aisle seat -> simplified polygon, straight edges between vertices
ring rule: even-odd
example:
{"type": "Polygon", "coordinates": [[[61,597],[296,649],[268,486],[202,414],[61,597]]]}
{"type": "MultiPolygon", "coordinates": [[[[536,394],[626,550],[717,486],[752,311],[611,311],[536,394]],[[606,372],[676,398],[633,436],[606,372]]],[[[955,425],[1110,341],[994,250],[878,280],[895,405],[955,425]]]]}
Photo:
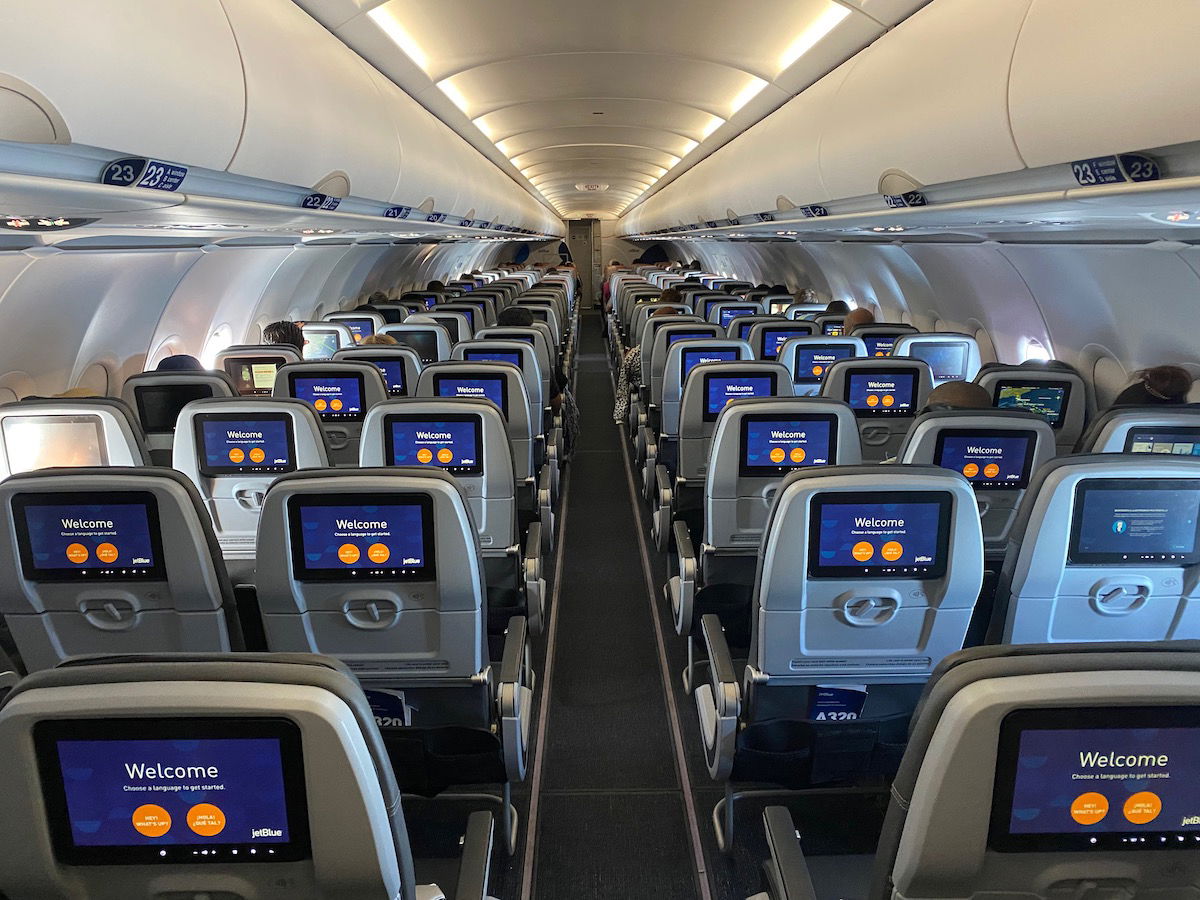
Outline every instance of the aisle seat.
{"type": "Polygon", "coordinates": [[[1026,364],[1017,366],[994,364],[982,366],[974,381],[990,393],[994,407],[1001,409],[1020,409],[1044,416],[1055,431],[1058,454],[1071,453],[1095,412],[1088,386],[1080,374],[1071,367],[1061,363],[1032,365],[1026,364]]]}
{"type": "Polygon", "coordinates": [[[273,396],[277,398],[296,398],[311,404],[320,419],[332,463],[339,466],[357,466],[362,423],[367,411],[374,405],[387,399],[387,385],[379,368],[374,363],[356,360],[325,361],[309,361],[285,365],[277,371],[273,396]]]}

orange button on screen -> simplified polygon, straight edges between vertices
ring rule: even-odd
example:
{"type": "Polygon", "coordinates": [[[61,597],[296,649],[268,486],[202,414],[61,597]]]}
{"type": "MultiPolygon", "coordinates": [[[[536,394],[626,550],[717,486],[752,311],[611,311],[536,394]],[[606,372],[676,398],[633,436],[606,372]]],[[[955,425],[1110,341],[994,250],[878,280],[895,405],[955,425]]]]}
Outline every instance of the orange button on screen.
{"type": "Polygon", "coordinates": [[[155,838],[164,836],[169,830],[172,823],[169,813],[162,807],[151,804],[147,804],[137,807],[132,816],[132,825],[137,832],[144,837],[155,838]]]}
{"type": "Polygon", "coordinates": [[[66,557],[71,563],[80,564],[86,562],[90,555],[86,546],[78,543],[71,543],[66,549],[66,557]]]}
{"type": "Polygon", "coordinates": [[[377,564],[385,563],[390,557],[390,550],[388,546],[382,543],[373,543],[368,549],[367,553],[369,560],[377,564]]]}
{"type": "Polygon", "coordinates": [[[360,551],[355,545],[347,543],[338,548],[338,559],[345,564],[349,565],[358,562],[360,558],[360,551]]]}
{"type": "Polygon", "coordinates": [[[869,561],[874,555],[874,546],[865,540],[854,545],[852,552],[855,559],[861,562],[869,561]]]}
{"type": "Polygon", "coordinates": [[[1075,799],[1071,806],[1071,815],[1075,822],[1081,825],[1094,825],[1103,820],[1109,809],[1108,799],[1102,794],[1094,792],[1087,792],[1075,799]]]}
{"type": "Polygon", "coordinates": [[[97,558],[104,563],[111,563],[116,561],[119,555],[117,547],[110,543],[102,543],[96,549],[97,558]]]}
{"type": "Polygon", "coordinates": [[[218,835],[224,830],[226,823],[225,815],[221,809],[211,804],[202,803],[194,806],[188,811],[187,818],[188,827],[197,834],[204,837],[214,837],[218,835]]]}
{"type": "Polygon", "coordinates": [[[1146,791],[1133,794],[1126,800],[1123,810],[1124,816],[1129,822],[1139,825],[1147,824],[1155,820],[1162,811],[1162,802],[1159,796],[1152,792],[1146,791]]]}

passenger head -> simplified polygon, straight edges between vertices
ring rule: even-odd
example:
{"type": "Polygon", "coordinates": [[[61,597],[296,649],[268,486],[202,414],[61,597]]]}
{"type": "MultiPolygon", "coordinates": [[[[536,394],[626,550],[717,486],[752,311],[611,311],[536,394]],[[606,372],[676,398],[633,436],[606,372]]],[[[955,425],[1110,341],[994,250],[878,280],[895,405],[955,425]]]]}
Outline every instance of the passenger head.
{"type": "Polygon", "coordinates": [[[550,267],[546,272],[547,275],[559,274],[559,270],[554,267],[550,267]]]}
{"type": "Polygon", "coordinates": [[[850,307],[845,301],[839,300],[833,300],[827,304],[825,313],[831,315],[847,315],[850,311],[850,307]]]}
{"type": "Polygon", "coordinates": [[[92,388],[82,387],[73,387],[63,392],[51,395],[53,398],[87,398],[105,396],[92,388]]]}
{"type": "Polygon", "coordinates": [[[819,302],[817,292],[811,286],[800,290],[796,296],[797,302],[805,304],[814,304],[819,302]]]}
{"type": "Polygon", "coordinates": [[[372,334],[362,339],[359,346],[370,346],[397,345],[398,341],[389,335],[385,334],[372,334]]]}
{"type": "Polygon", "coordinates": [[[441,291],[445,290],[445,284],[439,280],[432,280],[427,283],[426,290],[431,291],[441,291]]]}
{"type": "Polygon", "coordinates": [[[774,294],[785,294],[789,293],[789,292],[786,286],[782,284],[775,284],[770,287],[769,291],[774,294]]]}
{"type": "Polygon", "coordinates": [[[389,299],[387,294],[382,291],[374,291],[369,297],[367,302],[368,304],[381,303],[386,303],[389,299]]]}
{"type": "Polygon", "coordinates": [[[265,343],[274,344],[291,345],[302,352],[305,342],[301,327],[297,323],[285,320],[271,323],[263,328],[263,339],[265,343]]]}
{"type": "Polygon", "coordinates": [[[668,315],[676,315],[676,313],[672,310],[660,307],[652,310],[649,315],[650,318],[654,317],[668,315]]]}
{"type": "Polygon", "coordinates": [[[988,391],[976,383],[963,381],[949,381],[933,389],[928,396],[925,410],[966,409],[987,409],[992,407],[992,400],[988,391]]]}
{"type": "Polygon", "coordinates": [[[682,296],[678,290],[672,287],[668,287],[662,291],[658,299],[659,302],[670,303],[674,303],[678,304],[683,302],[682,296]]]}
{"type": "Polygon", "coordinates": [[[844,323],[844,333],[851,334],[855,328],[866,325],[875,324],[875,319],[874,314],[869,308],[863,307],[859,307],[852,310],[845,316],[844,323]]]}
{"type": "Polygon", "coordinates": [[[534,322],[534,317],[532,313],[528,308],[519,306],[509,306],[500,312],[497,318],[497,324],[502,326],[517,327],[531,327],[534,322]]]}
{"type": "Polygon", "coordinates": [[[175,354],[166,357],[160,361],[156,367],[155,371],[203,371],[204,367],[199,360],[192,356],[187,354],[175,354]]]}
{"type": "Polygon", "coordinates": [[[687,285],[703,286],[703,284],[698,277],[688,277],[681,283],[687,285]]]}
{"type": "Polygon", "coordinates": [[[1187,395],[1191,388],[1193,379],[1190,373],[1182,367],[1173,365],[1162,365],[1139,370],[1133,374],[1138,380],[1119,394],[1113,404],[1114,406],[1131,405],[1149,405],[1182,404],[1187,402],[1187,395]]]}
{"type": "Polygon", "coordinates": [[[770,291],[770,287],[764,282],[756,285],[754,289],[759,290],[770,291]]]}

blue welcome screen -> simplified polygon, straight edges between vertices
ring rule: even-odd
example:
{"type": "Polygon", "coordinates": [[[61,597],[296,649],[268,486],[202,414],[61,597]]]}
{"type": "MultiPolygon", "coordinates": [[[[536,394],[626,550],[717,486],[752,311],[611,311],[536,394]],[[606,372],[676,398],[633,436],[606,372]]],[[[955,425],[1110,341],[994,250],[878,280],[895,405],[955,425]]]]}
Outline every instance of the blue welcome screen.
{"type": "Polygon", "coordinates": [[[1085,729],[1038,729],[1021,732],[1008,828],[1011,834],[1092,834],[1110,832],[1126,833],[1200,830],[1200,728],[1093,728],[1085,729]]]}
{"type": "Polygon", "coordinates": [[[848,379],[846,400],[852,409],[877,415],[900,414],[912,414],[915,375],[907,373],[873,373],[871,374],[851,374],[848,379]]]}
{"type": "Polygon", "coordinates": [[[324,378],[304,376],[293,376],[293,391],[295,396],[312,404],[322,419],[332,419],[360,417],[362,412],[362,404],[360,382],[357,377],[334,377],[324,378]]]}
{"type": "Polygon", "coordinates": [[[735,349],[713,349],[709,350],[701,349],[685,349],[682,354],[682,360],[681,383],[685,383],[690,372],[697,365],[710,362],[737,361],[739,352],[735,349]]]}
{"type": "Polygon", "coordinates": [[[936,461],[937,465],[960,472],[977,488],[1009,487],[1018,488],[1026,486],[1026,463],[1031,437],[999,437],[982,433],[974,436],[947,435],[941,444],[936,461]]]}
{"type": "Polygon", "coordinates": [[[705,417],[713,420],[725,406],[734,400],[753,397],[772,396],[775,388],[774,379],[770,376],[729,376],[705,375],[706,398],[705,417]]]}
{"type": "Polygon", "coordinates": [[[820,505],[820,522],[817,565],[869,573],[872,569],[884,568],[892,572],[923,573],[939,563],[939,538],[942,505],[936,502],[878,503],[842,503],[826,501],[820,505]]]}
{"type": "Polygon", "coordinates": [[[24,508],[30,555],[34,568],[46,571],[112,569],[117,568],[132,576],[155,569],[154,544],[151,534],[147,506],[143,503],[114,503],[101,506],[76,504],[28,505],[24,508]]]}
{"type": "Polygon", "coordinates": [[[828,465],[831,451],[831,424],[829,420],[762,420],[748,419],[744,421],[745,439],[745,468],[775,472],[781,469],[828,465]]]}
{"type": "Polygon", "coordinates": [[[56,742],[72,838],[76,846],[100,847],[227,844],[284,844],[290,841],[281,747],[277,737],[191,740],[60,740],[56,742]]]}
{"type": "Polygon", "coordinates": [[[457,397],[490,400],[507,414],[504,378],[463,378],[447,376],[437,376],[435,380],[437,393],[440,397],[457,397]]]}
{"type": "Polygon", "coordinates": [[[818,382],[823,378],[826,371],[832,363],[838,360],[852,357],[856,354],[853,346],[823,347],[800,347],[796,348],[793,377],[795,382],[818,382]]]}
{"type": "Polygon", "coordinates": [[[479,450],[476,439],[477,419],[469,421],[392,421],[391,428],[392,466],[423,466],[434,465],[462,472],[480,467],[479,450]]]}
{"type": "Polygon", "coordinates": [[[404,361],[400,359],[377,359],[372,361],[383,375],[389,394],[396,396],[402,396],[406,394],[406,387],[404,377],[404,361]]]}
{"type": "Polygon", "coordinates": [[[209,419],[202,422],[203,448],[204,457],[208,470],[234,469],[244,471],[258,471],[290,466],[288,423],[282,420],[250,420],[238,421],[209,419]]]}
{"type": "Polygon", "coordinates": [[[301,507],[299,519],[304,567],[309,570],[328,570],[337,571],[394,569],[399,570],[419,569],[427,565],[422,508],[417,504],[379,505],[306,505],[301,507]]]}

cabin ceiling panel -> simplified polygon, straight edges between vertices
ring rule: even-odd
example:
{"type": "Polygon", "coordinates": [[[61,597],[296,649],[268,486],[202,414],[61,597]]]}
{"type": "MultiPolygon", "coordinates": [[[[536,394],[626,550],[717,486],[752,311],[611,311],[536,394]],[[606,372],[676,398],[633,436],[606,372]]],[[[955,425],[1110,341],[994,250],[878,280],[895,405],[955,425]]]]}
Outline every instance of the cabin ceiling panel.
{"type": "Polygon", "coordinates": [[[703,0],[656,0],[652,5],[627,0],[593,3],[564,0],[552,8],[526,0],[454,0],[294,0],[303,8],[483,153],[530,182],[560,213],[584,211],[608,218],[618,215],[787,101],[921,7],[928,0],[758,0],[751,5],[703,0]],[[574,184],[608,183],[608,191],[579,191],[574,184]]]}

